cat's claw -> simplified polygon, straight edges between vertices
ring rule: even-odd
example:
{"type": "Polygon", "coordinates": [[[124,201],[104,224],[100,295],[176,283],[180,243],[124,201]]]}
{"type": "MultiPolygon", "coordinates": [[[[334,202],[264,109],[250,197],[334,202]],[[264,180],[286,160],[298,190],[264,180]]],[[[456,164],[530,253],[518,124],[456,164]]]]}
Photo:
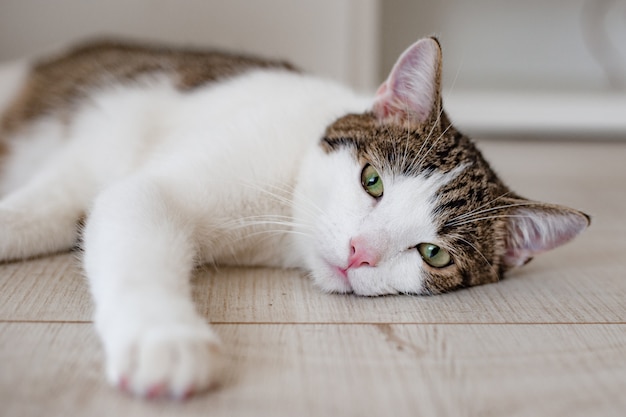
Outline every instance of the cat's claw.
{"type": "Polygon", "coordinates": [[[219,376],[220,354],[219,343],[211,331],[198,332],[184,327],[152,330],[130,344],[118,349],[113,348],[107,349],[108,358],[107,371],[109,381],[120,390],[141,398],[152,399],[168,397],[177,400],[189,399],[193,394],[207,390],[214,386],[219,376]]]}
{"type": "Polygon", "coordinates": [[[147,399],[155,399],[166,396],[168,392],[168,388],[166,384],[162,383],[157,384],[149,388],[146,392],[142,393],[136,393],[132,391],[130,387],[128,377],[122,376],[116,386],[122,391],[129,394],[136,394],[147,399]]]}

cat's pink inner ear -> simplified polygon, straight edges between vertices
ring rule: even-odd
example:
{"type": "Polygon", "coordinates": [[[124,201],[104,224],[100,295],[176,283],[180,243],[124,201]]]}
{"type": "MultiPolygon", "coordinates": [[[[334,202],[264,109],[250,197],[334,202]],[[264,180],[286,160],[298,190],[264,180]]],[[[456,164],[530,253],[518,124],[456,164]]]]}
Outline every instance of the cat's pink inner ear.
{"type": "Polygon", "coordinates": [[[407,49],[399,58],[387,79],[379,88],[376,94],[373,109],[377,117],[381,119],[391,118],[401,120],[409,118],[413,121],[420,122],[425,122],[434,111],[438,111],[441,70],[441,51],[438,41],[432,38],[420,40],[407,49]]]}
{"type": "Polygon", "coordinates": [[[537,255],[567,243],[585,229],[590,223],[590,218],[582,212],[567,208],[547,205],[540,205],[521,208],[515,210],[507,217],[508,229],[506,239],[506,252],[503,259],[506,265],[513,267],[521,266],[537,255]]]}

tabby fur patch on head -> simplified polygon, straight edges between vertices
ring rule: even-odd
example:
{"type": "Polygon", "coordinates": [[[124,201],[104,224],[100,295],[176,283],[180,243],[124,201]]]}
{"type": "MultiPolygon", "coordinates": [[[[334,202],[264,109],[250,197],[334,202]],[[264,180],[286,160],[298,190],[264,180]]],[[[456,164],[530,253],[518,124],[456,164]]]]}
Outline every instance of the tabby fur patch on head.
{"type": "Polygon", "coordinates": [[[363,114],[351,114],[341,118],[328,127],[320,145],[324,154],[349,153],[359,167],[373,166],[385,187],[384,193],[372,199],[370,208],[360,213],[343,244],[346,261],[331,262],[347,282],[343,287],[323,277],[317,279],[322,288],[371,295],[395,292],[433,294],[498,281],[509,268],[526,263],[534,256],[568,241],[589,225],[589,217],[573,209],[530,201],[518,196],[504,185],[469,138],[454,127],[442,107],[441,90],[441,52],[438,40],[431,38],[417,42],[400,57],[389,77],[379,88],[371,111],[363,114]],[[436,268],[415,255],[421,244],[433,244],[450,255],[450,262],[436,268]],[[394,199],[394,205],[405,204],[407,209],[405,227],[401,228],[394,224],[396,213],[383,203],[385,199],[394,199]],[[359,250],[367,252],[369,257],[355,268],[350,260],[359,250]],[[362,284],[360,276],[365,274],[372,280],[385,281],[387,285],[362,284]],[[361,249],[353,242],[363,237],[377,242],[361,249]],[[407,178],[416,181],[412,191],[395,185],[404,183],[407,178]],[[390,275],[399,273],[413,275],[402,280],[390,275]],[[436,235],[428,236],[430,222],[436,235]],[[390,263],[403,264],[402,268],[391,267],[390,263]],[[366,224],[378,222],[373,230],[366,224]],[[427,218],[408,220],[417,215],[427,218]],[[402,236],[406,233],[413,234],[414,238],[402,236]],[[437,188],[423,186],[429,182],[437,188]],[[421,212],[426,205],[429,213],[421,212]]]}

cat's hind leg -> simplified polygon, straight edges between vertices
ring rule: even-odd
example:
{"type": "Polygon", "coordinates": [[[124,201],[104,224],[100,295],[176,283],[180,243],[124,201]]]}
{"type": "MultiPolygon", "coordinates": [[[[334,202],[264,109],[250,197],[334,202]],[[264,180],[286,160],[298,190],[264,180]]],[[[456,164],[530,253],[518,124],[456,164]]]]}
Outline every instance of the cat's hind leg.
{"type": "Polygon", "coordinates": [[[43,167],[28,181],[11,191],[0,199],[0,261],[18,260],[68,250],[76,244],[78,233],[78,222],[85,212],[94,191],[86,176],[69,161],[62,158],[53,158],[50,163],[43,167]]]}
{"type": "Polygon", "coordinates": [[[218,339],[202,316],[197,313],[191,296],[190,277],[196,252],[192,220],[174,190],[167,190],[156,181],[143,177],[134,177],[122,181],[103,191],[96,199],[84,231],[84,264],[96,307],[94,322],[105,349],[107,375],[110,383],[136,395],[144,397],[166,396],[181,398],[206,389],[215,381],[219,364],[218,339]]]}

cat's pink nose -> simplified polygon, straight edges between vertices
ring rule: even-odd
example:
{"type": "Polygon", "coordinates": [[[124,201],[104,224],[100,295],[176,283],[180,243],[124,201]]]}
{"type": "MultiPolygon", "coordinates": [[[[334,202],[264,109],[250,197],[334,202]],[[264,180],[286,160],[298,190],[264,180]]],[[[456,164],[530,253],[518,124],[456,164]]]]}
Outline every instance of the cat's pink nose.
{"type": "Polygon", "coordinates": [[[358,268],[364,266],[368,266],[372,267],[376,266],[380,259],[379,252],[369,244],[365,238],[359,236],[359,237],[352,238],[350,242],[351,250],[348,262],[348,269],[353,268],[358,268]]]}

